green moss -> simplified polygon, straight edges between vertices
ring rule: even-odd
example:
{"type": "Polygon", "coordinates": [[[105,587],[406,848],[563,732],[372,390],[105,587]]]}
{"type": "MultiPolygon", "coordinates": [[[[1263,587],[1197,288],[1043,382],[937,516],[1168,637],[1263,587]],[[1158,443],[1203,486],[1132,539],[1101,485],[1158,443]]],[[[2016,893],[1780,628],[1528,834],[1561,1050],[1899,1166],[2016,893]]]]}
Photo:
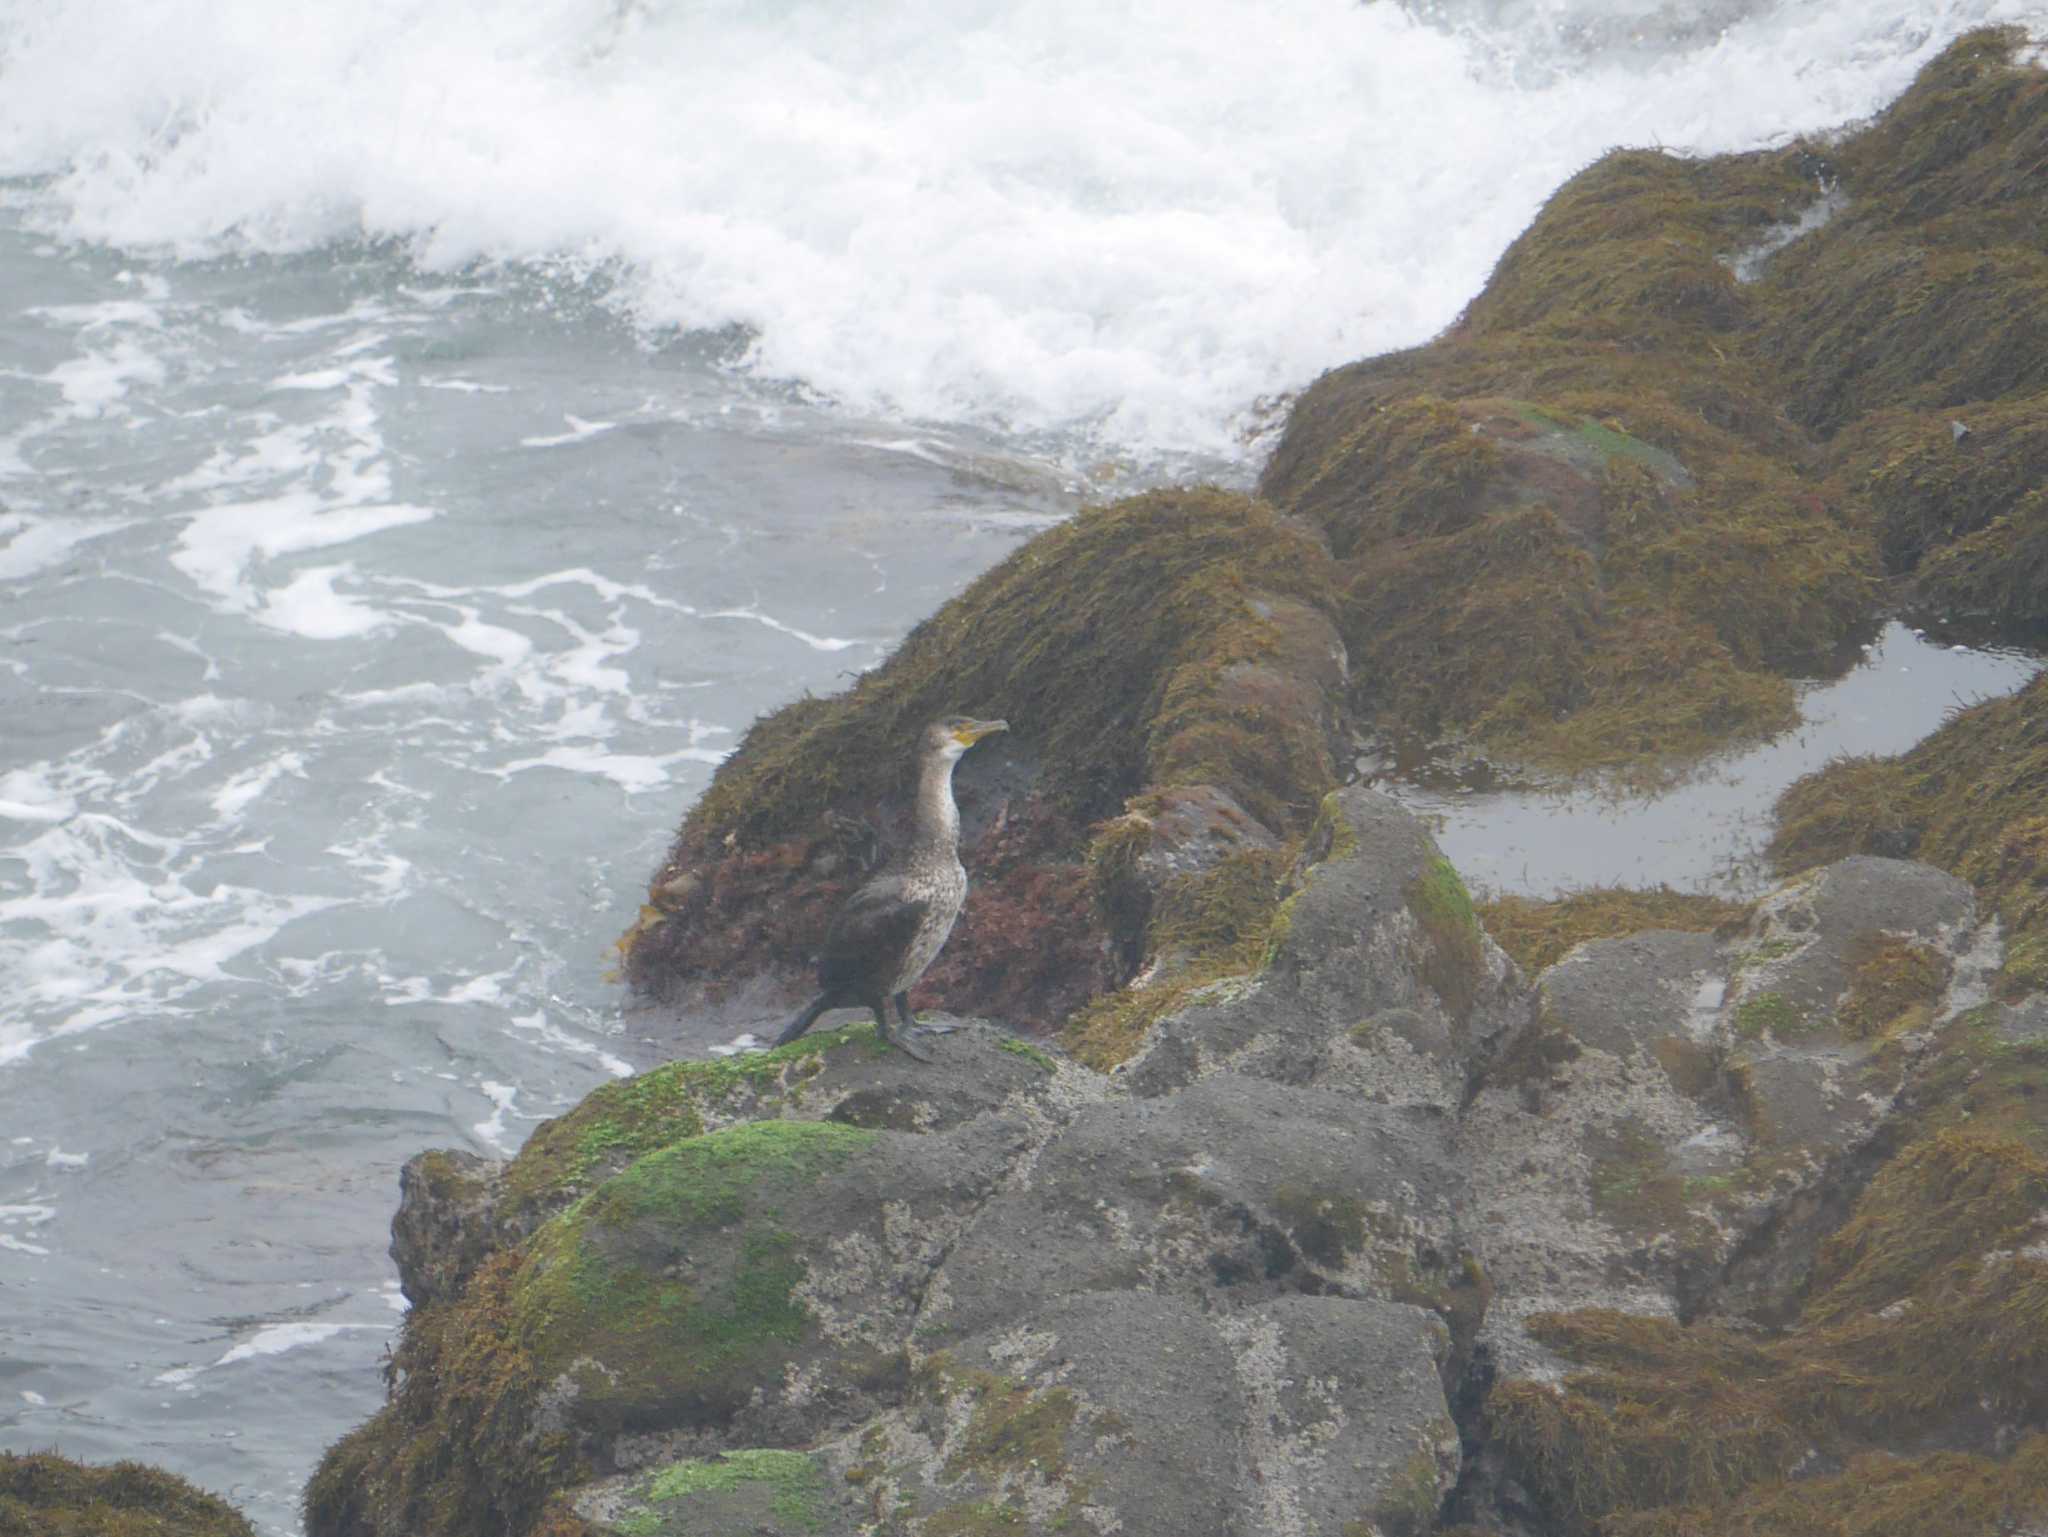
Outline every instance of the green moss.
{"type": "Polygon", "coordinates": [[[580,1386],[579,1415],[634,1424],[649,1418],[715,1416],[745,1399],[762,1373],[772,1370],[807,1333],[810,1315],[793,1293],[807,1272],[798,1240],[775,1223],[775,1201],[840,1166],[880,1134],[834,1123],[778,1122],[747,1124],[684,1141],[644,1157],[540,1230],[529,1245],[518,1288],[518,1331],[543,1372],[571,1372],[580,1386]],[[669,1264],[691,1232],[733,1228],[745,1221],[730,1271],[704,1272],[701,1260],[679,1275],[669,1264]]]}
{"type": "Polygon", "coordinates": [[[1586,941],[1650,930],[1714,931],[1730,929],[1748,917],[1750,906],[1710,896],[1677,892],[1665,886],[1652,890],[1596,887],[1544,902],[1511,895],[1479,905],[1476,910],[1488,933],[1531,975],[1540,972],[1586,941]]]}
{"type": "Polygon", "coordinates": [[[998,1042],[998,1049],[1012,1055],[1019,1056],[1049,1073],[1056,1071],[1056,1065],[1052,1057],[1042,1050],[1022,1040],[1012,1037],[998,1042]]]}
{"type": "Polygon", "coordinates": [[[254,1537],[250,1523],[224,1501],[167,1472],[134,1461],[90,1466],[51,1453],[27,1454],[0,1452],[0,1537],[254,1537]]]}
{"type": "MultiPolygon", "coordinates": [[[[823,1526],[824,1478],[814,1461],[803,1452],[764,1450],[728,1451],[711,1460],[687,1459],[670,1464],[653,1475],[636,1496],[651,1504],[669,1504],[708,1494],[721,1494],[757,1485],[768,1495],[770,1513],[786,1525],[813,1532],[823,1526]]],[[[658,1517],[649,1530],[659,1529],[658,1517]]]]}
{"type": "Polygon", "coordinates": [[[2021,938],[2009,945],[1997,978],[2000,995],[2010,1001],[2016,1001],[2030,994],[2048,989],[2048,933],[2034,933],[2021,938]]]}
{"type": "Polygon", "coordinates": [[[1434,1532],[1441,1499],[1439,1488],[1439,1468],[1435,1454],[1427,1448],[1418,1448],[1395,1473],[1372,1515],[1370,1526],[1360,1528],[1377,1533],[1381,1537],[1425,1537],[1434,1532]]]}
{"type": "Polygon", "coordinates": [[[707,1116],[758,1110],[762,1101],[780,1101],[821,1068],[832,1053],[848,1049],[886,1053],[869,1020],[838,1029],[816,1030],[786,1046],[718,1058],[672,1061],[633,1077],[601,1084],[567,1114],[538,1126],[505,1173],[508,1215],[560,1205],[643,1155],[703,1134],[707,1116]]]}
{"type": "Polygon", "coordinates": [[[502,1250],[484,1261],[459,1299],[413,1309],[407,1314],[389,1372],[391,1399],[378,1413],[329,1449],[305,1489],[304,1508],[308,1537],[348,1537],[370,1530],[403,1531],[415,1537],[494,1537],[528,1529],[551,1494],[591,1476],[570,1432],[534,1425],[533,1417],[548,1377],[523,1341],[515,1299],[521,1254],[502,1250]]]}
{"type": "Polygon", "coordinates": [[[1638,1122],[1624,1121],[1605,1137],[1594,1139],[1597,1150],[1590,1170],[1589,1188],[1593,1208],[1618,1228],[1642,1234],[1687,1234],[1701,1220],[1689,1207],[1686,1181],[1670,1168],[1666,1145],[1638,1122]]]}
{"type": "Polygon", "coordinates": [[[1080,1404],[1071,1392],[1063,1388],[1034,1389],[986,1371],[957,1369],[943,1351],[927,1361],[917,1377],[920,1394],[948,1406],[964,1398],[972,1402],[964,1436],[944,1466],[944,1477],[951,1482],[972,1475],[992,1482],[1007,1474],[1028,1472],[1045,1481],[1057,1480],[1066,1470],[1066,1440],[1077,1420],[1080,1404]]]}
{"type": "Polygon", "coordinates": [[[1405,894],[1407,904],[1420,926],[1426,947],[1421,959],[1420,974],[1452,1014],[1460,1019],[1468,1017],[1486,973],[1483,935],[1471,898],[1453,865],[1441,856],[1435,856],[1405,894]]]}
{"type": "Polygon", "coordinates": [[[1733,1022],[1736,1034],[1740,1039],[1757,1040],[1767,1033],[1781,1040],[1793,1039],[1810,1032],[1814,1027],[1807,1014],[1778,992],[1762,992],[1746,998],[1736,1008],[1733,1022]]]}

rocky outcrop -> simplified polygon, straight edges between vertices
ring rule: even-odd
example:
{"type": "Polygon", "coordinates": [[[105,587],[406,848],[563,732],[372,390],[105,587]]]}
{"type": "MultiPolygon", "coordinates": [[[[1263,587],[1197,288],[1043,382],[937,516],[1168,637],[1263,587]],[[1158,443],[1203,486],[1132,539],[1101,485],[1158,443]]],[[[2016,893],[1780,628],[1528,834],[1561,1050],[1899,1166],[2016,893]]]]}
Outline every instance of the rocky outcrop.
{"type": "Polygon", "coordinates": [[[1323,530],[1337,559],[1359,712],[1390,733],[1461,734],[1488,752],[1560,767],[1629,766],[1782,727],[1794,714],[1784,672],[1815,673],[1901,595],[1889,580],[1910,575],[1925,598],[2024,636],[2048,618],[2047,396],[2048,271],[2035,233],[2048,219],[2040,156],[2048,142],[2048,72],[2024,57],[2021,31],[1979,32],[1951,46],[1879,120],[1839,140],[1704,160],[1618,150],[1570,180],[1514,243],[1457,325],[1428,346],[1334,369],[1299,398],[1259,486],[1263,497],[1323,530]]]}
{"type": "Polygon", "coordinates": [[[1455,1515],[1523,1531],[1573,1532],[1635,1512],[1766,1499],[1803,1457],[1836,1466],[1877,1451],[1941,1454],[2020,1499],[2042,1409],[2021,1331],[2048,1272],[2027,1232],[2048,1208],[2048,1169],[2021,1106],[2048,1078],[2048,1013],[1990,999],[2003,951],[1966,884],[1922,864],[1857,856],[1790,883],[1719,934],[1656,930],[1581,943],[1531,982],[1485,936],[1424,828],[1381,794],[1352,787],[1327,799],[1257,966],[1182,995],[1109,1075],[975,1021],[940,1039],[929,1066],[882,1048],[865,1025],[721,1063],[676,1063],[602,1089],[499,1170],[414,1167],[396,1233],[411,1296],[391,1406],[334,1450],[308,1494],[312,1537],[735,1532],[953,1534],[1072,1530],[1236,1534],[1431,1533],[1455,1515]],[[1987,1332],[1967,1353],[1988,1398],[1892,1341],[1932,1340],[1934,1319],[1987,1332]],[[1696,1400],[1728,1452],[1707,1471],[1652,1471],[1692,1434],[1678,1406],[1696,1400]],[[1932,1269],[1902,1262],[1878,1236],[1909,1226],[1933,1246],[1932,1269]],[[1893,1435],[1889,1394],[1923,1406],[1922,1436],[1893,1435]],[[1760,1399],[1729,1399],[1732,1363],[1758,1374],[1760,1399]],[[1957,1181],[1977,1191],[1965,1217],[1945,1207],[1957,1181]]]}

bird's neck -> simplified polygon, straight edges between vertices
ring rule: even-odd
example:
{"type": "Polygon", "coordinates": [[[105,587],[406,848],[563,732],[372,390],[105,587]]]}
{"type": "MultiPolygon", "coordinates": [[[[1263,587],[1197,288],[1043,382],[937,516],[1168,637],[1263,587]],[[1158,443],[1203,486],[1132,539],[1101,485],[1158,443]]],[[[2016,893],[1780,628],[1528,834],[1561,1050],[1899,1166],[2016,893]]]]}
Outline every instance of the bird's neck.
{"type": "Polygon", "coordinates": [[[955,759],[934,755],[926,759],[921,768],[916,800],[913,842],[918,856],[957,858],[959,827],[958,813],[952,789],[952,777],[955,759]]]}

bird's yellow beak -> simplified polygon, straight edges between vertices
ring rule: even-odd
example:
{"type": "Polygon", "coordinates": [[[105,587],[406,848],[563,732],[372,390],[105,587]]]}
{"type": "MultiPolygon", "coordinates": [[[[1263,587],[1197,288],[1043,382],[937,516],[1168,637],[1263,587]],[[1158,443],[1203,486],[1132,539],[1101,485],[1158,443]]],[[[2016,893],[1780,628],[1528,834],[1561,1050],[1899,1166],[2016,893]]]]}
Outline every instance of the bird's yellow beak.
{"type": "Polygon", "coordinates": [[[970,747],[987,735],[1008,730],[1006,720],[968,720],[954,728],[954,738],[964,747],[970,747]]]}

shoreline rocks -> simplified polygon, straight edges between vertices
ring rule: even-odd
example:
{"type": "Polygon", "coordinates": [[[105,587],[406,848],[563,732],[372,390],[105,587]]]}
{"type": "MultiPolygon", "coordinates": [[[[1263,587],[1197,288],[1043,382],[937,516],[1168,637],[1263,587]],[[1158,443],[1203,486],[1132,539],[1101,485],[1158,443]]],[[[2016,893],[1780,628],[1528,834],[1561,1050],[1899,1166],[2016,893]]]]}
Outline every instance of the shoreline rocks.
{"type": "Polygon", "coordinates": [[[779,997],[835,902],[894,836],[901,745],[921,721],[959,707],[1008,716],[1015,739],[960,783],[976,896],[918,1003],[973,1015],[920,1066],[854,1025],[749,1058],[673,1063],[600,1089],[503,1165],[432,1152],[408,1166],[394,1246],[411,1299],[386,1408],[335,1446],[307,1491],[309,1537],[673,1537],[702,1532],[951,1537],[1058,1531],[1306,1537],[1678,1537],[1715,1530],[1992,1537],[2048,1516],[2048,987],[2039,684],[1969,713],[1903,759],[1836,765],[1786,798],[1780,888],[1739,909],[1662,898],[1500,908],[1543,968],[1525,976],[1416,819],[1342,775],[1356,732],[1450,734],[1566,772],[1605,767],[1645,776],[1794,719],[1793,684],[1916,590],[1969,606],[2014,636],[2048,616],[2024,581],[2048,516],[2033,470],[2048,398],[2047,74],[2007,28],[1961,39],[1885,115],[1838,141],[1707,160],[1618,151],[1562,187],[1454,329],[1429,346],[1337,369],[1300,397],[1256,497],[1187,489],[1095,508],[1019,549],[841,697],[803,700],[759,722],[687,819],[622,950],[629,979],[669,1004],[779,997]]]}

